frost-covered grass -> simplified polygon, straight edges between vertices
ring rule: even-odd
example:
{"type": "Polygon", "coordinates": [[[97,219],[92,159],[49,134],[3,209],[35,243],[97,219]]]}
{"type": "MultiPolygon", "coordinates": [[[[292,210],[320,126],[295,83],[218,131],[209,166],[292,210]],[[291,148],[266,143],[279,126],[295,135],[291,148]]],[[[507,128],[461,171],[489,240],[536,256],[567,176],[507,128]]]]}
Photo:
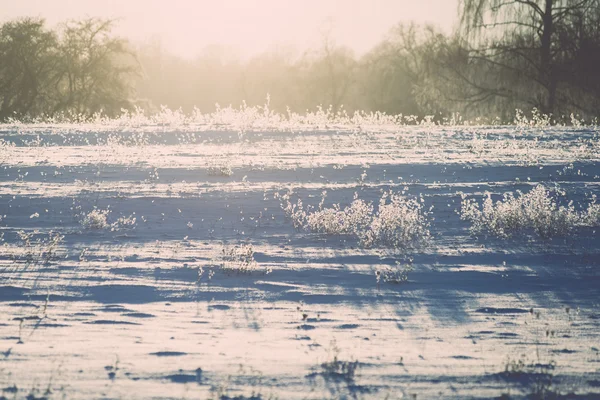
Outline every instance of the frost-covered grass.
{"type": "MultiPolygon", "coordinates": [[[[388,114],[384,112],[367,112],[359,110],[350,113],[342,107],[338,110],[321,105],[302,113],[293,112],[289,108],[284,112],[278,112],[270,108],[270,100],[267,96],[265,104],[248,106],[245,102],[238,107],[231,106],[223,107],[217,103],[213,112],[203,112],[196,108],[188,114],[179,109],[173,110],[163,105],[159,112],[151,114],[139,107],[129,110],[122,110],[122,114],[115,118],[110,118],[100,113],[88,116],[73,113],[57,114],[51,117],[41,116],[24,120],[9,119],[2,125],[20,128],[33,125],[45,126],[50,125],[66,128],[75,127],[80,130],[112,131],[120,129],[142,128],[156,126],[167,129],[188,130],[188,128],[208,130],[222,130],[237,131],[240,136],[249,131],[289,131],[294,132],[310,130],[333,129],[342,127],[362,132],[386,127],[415,126],[429,127],[438,126],[475,126],[508,124],[522,128],[546,128],[552,126],[598,127],[599,123],[597,118],[586,121],[573,114],[558,117],[542,113],[534,107],[529,114],[517,109],[512,120],[503,121],[496,117],[480,117],[470,120],[465,119],[457,113],[441,118],[431,115],[422,116],[398,114],[388,114]]],[[[143,136],[134,135],[133,137],[120,139],[119,143],[127,145],[140,145],[146,143],[143,136]]],[[[115,139],[118,135],[112,135],[111,140],[115,139]]]]}
{"type": "MultiPolygon", "coordinates": [[[[272,130],[324,129],[336,126],[353,126],[357,128],[394,125],[417,125],[430,126],[436,124],[431,116],[420,117],[413,115],[392,115],[381,112],[370,112],[358,111],[350,113],[343,109],[336,111],[331,107],[317,106],[314,111],[307,111],[301,114],[288,110],[282,113],[271,110],[268,99],[265,105],[248,106],[244,103],[238,107],[229,106],[223,107],[217,104],[213,112],[204,113],[196,108],[190,113],[184,113],[181,109],[173,110],[163,106],[159,112],[152,114],[148,114],[141,108],[137,107],[132,110],[124,110],[118,118],[109,118],[100,114],[96,114],[91,117],[73,114],[58,114],[52,117],[43,116],[24,121],[8,119],[6,125],[21,126],[29,124],[76,125],[80,127],[87,125],[105,126],[115,128],[153,126],[157,125],[165,127],[184,127],[190,125],[202,125],[214,130],[220,127],[235,128],[240,133],[253,129],[272,130]]],[[[439,124],[452,125],[465,123],[459,115],[438,122],[439,124]]]]}
{"type": "Polygon", "coordinates": [[[322,107],[300,114],[291,112],[281,113],[273,111],[268,103],[262,106],[218,107],[214,112],[204,113],[197,110],[191,113],[164,108],[152,116],[139,109],[124,112],[120,117],[111,119],[100,116],[85,118],[71,115],[18,121],[11,120],[0,125],[5,134],[0,135],[0,162],[29,162],[76,165],[82,156],[92,164],[144,164],[150,168],[173,168],[173,162],[191,169],[203,164],[207,174],[214,177],[229,177],[233,172],[240,173],[259,157],[262,168],[289,169],[328,162],[335,165],[368,164],[374,156],[391,160],[420,158],[421,153],[438,162],[500,162],[523,165],[539,165],[547,163],[563,163],[600,160],[600,128],[596,121],[582,121],[573,116],[570,120],[565,117],[558,122],[535,111],[530,117],[519,112],[507,126],[484,126],[487,121],[499,125],[498,119],[465,121],[458,115],[444,119],[358,111],[351,114],[322,107]],[[323,136],[334,138],[331,146],[317,144],[323,136]],[[60,159],[56,158],[55,145],[63,147],[60,159]],[[279,157],[289,153],[294,157],[279,157]]]}
{"type": "Polygon", "coordinates": [[[558,200],[565,197],[565,193],[558,190],[552,191],[540,183],[527,193],[520,191],[505,193],[502,199],[494,202],[489,192],[481,207],[475,199],[463,198],[461,206],[461,219],[471,222],[471,232],[475,234],[485,234],[505,238],[531,233],[541,238],[548,239],[559,236],[565,236],[579,227],[587,226],[592,227],[598,226],[600,222],[600,207],[594,197],[588,207],[577,211],[572,201],[560,206],[558,200]]]}
{"type": "Polygon", "coordinates": [[[324,208],[324,197],[317,210],[309,207],[305,210],[300,199],[296,204],[291,203],[289,193],[282,196],[282,206],[287,215],[293,222],[295,227],[317,233],[321,233],[329,235],[345,235],[356,238],[361,246],[367,248],[381,247],[397,250],[402,250],[422,248],[428,244],[430,239],[429,223],[427,217],[429,213],[423,210],[422,201],[412,198],[408,198],[392,191],[383,193],[376,207],[370,202],[355,198],[351,204],[345,207],[335,204],[330,208],[324,208]]]}

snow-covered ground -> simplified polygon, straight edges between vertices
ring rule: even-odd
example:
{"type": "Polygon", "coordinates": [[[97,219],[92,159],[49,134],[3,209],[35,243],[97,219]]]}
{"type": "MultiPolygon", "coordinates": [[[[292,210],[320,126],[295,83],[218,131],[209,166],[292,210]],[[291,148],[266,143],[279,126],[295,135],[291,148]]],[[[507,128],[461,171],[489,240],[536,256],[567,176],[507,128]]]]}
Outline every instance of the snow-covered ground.
{"type": "Polygon", "coordinates": [[[146,125],[137,126],[17,124],[0,127],[0,398],[195,398],[311,399],[334,398],[527,398],[600,398],[600,234],[594,226],[575,226],[566,234],[543,238],[525,231],[508,238],[472,233],[460,214],[463,197],[481,202],[489,191],[495,201],[508,192],[528,192],[539,183],[565,192],[557,201],[585,210],[600,193],[600,142],[597,128],[542,127],[332,126],[238,131],[229,127],[146,125]],[[353,234],[329,235],[297,226],[283,208],[301,201],[305,208],[344,208],[357,198],[377,205],[383,193],[391,191],[420,202],[431,235],[424,247],[364,246],[353,234]],[[385,271],[399,272],[403,282],[390,282],[385,271]]]}

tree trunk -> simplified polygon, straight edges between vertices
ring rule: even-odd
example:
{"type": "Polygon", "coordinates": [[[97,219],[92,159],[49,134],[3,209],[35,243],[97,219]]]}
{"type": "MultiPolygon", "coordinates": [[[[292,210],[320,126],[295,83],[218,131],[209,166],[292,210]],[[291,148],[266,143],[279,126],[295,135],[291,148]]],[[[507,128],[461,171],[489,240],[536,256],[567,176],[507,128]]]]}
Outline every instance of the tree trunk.
{"type": "Polygon", "coordinates": [[[553,61],[551,55],[551,41],[554,27],[553,26],[553,0],[545,0],[545,4],[544,13],[542,17],[543,29],[541,37],[540,60],[540,81],[543,82],[547,93],[545,101],[542,107],[544,113],[549,114],[553,113],[555,105],[556,92],[557,84],[553,66],[553,61]]]}

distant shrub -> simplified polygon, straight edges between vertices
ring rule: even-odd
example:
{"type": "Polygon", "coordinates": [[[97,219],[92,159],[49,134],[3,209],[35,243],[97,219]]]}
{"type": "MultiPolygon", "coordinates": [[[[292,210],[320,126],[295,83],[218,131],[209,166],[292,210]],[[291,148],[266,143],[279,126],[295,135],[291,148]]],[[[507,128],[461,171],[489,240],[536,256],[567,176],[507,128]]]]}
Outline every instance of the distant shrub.
{"type": "Polygon", "coordinates": [[[565,206],[558,205],[556,198],[565,194],[561,192],[553,193],[542,185],[537,185],[529,192],[525,194],[520,191],[513,193],[505,193],[502,200],[494,202],[489,192],[481,207],[474,199],[463,198],[461,208],[461,219],[471,222],[471,231],[475,234],[483,233],[503,238],[507,238],[530,232],[537,236],[546,239],[557,236],[564,236],[580,226],[597,226],[600,221],[600,207],[594,200],[587,209],[576,211],[572,201],[565,206]]]}

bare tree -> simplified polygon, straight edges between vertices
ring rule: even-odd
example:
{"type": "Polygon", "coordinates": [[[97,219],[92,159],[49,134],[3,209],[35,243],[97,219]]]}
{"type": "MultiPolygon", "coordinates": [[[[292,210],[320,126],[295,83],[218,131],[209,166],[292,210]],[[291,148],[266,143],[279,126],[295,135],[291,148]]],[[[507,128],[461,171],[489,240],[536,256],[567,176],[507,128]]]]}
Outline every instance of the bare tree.
{"type": "MultiPolygon", "coordinates": [[[[560,83],[566,78],[561,68],[564,47],[578,40],[578,37],[560,38],[559,32],[564,32],[573,22],[574,16],[597,15],[600,11],[600,0],[460,0],[461,29],[474,59],[493,65],[498,70],[511,71],[515,74],[520,74],[529,81],[530,97],[527,101],[534,103],[547,113],[556,112],[560,83]]],[[[489,89],[509,96],[514,94],[509,87],[495,87],[489,89]]]]}
{"type": "Polygon", "coordinates": [[[321,32],[321,48],[314,52],[307,52],[299,63],[299,68],[303,72],[308,91],[307,96],[315,104],[321,104],[325,106],[331,106],[334,111],[338,111],[348,97],[349,92],[355,80],[356,61],[353,52],[348,48],[336,45],[332,37],[332,30],[330,22],[324,26],[321,32]]]}

